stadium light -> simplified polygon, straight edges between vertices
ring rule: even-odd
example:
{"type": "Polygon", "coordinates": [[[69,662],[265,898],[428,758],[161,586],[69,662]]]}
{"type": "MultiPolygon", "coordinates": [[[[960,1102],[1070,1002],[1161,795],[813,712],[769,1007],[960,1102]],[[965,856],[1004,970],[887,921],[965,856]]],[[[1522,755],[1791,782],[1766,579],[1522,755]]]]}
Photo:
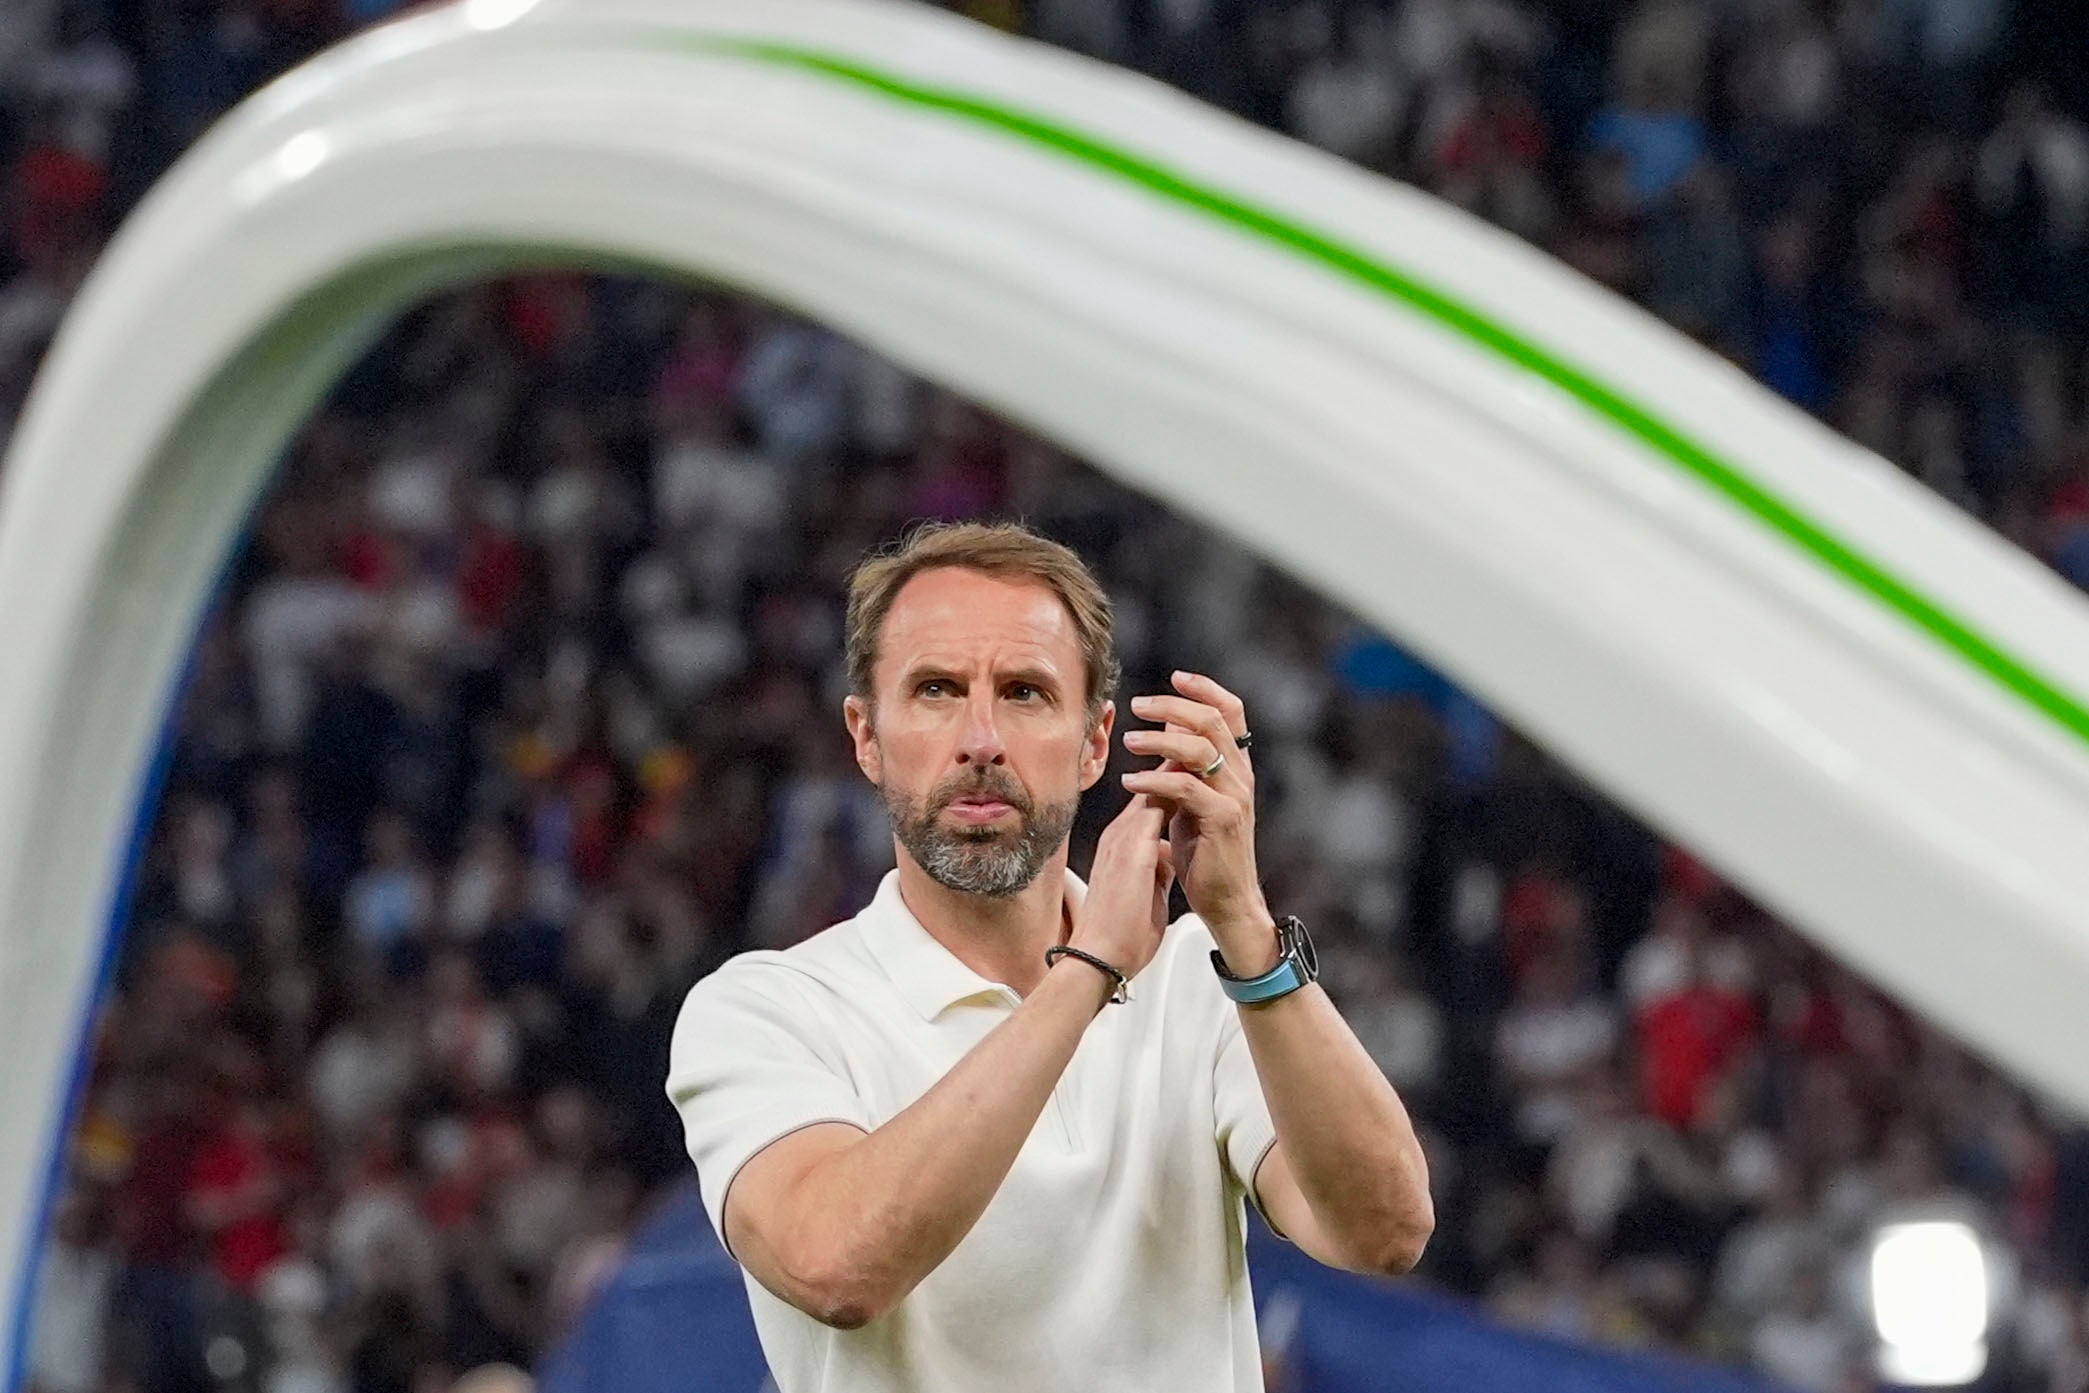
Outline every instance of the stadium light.
{"type": "Polygon", "coordinates": [[[1922,1387],[1959,1387],[1979,1379],[1987,1364],[1991,1282],[1981,1236],[1965,1222],[1932,1220],[1886,1224],[1874,1236],[1870,1265],[1872,1307],[1878,1340],[1877,1370],[1890,1383],[1922,1387]]]}
{"type": "Polygon", "coordinates": [[[539,0],[464,0],[463,13],[466,24],[476,30],[485,31],[503,28],[519,19],[537,4],[539,0]]]}

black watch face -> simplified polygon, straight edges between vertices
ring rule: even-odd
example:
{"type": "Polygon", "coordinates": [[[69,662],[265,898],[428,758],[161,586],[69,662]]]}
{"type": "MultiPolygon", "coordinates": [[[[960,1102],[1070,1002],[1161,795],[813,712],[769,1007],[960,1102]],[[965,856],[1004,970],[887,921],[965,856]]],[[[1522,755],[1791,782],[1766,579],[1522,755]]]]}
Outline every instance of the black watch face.
{"type": "Polygon", "coordinates": [[[1297,959],[1308,981],[1317,980],[1319,969],[1317,951],[1303,922],[1293,915],[1284,922],[1295,948],[1297,959]]]}

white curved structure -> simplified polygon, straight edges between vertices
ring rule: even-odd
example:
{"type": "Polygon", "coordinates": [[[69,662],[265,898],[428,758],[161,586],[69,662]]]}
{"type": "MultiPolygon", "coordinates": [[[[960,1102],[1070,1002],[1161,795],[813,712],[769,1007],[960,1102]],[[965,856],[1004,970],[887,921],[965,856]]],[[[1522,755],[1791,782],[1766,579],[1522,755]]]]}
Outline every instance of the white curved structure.
{"type": "Polygon", "coordinates": [[[395,310],[447,283],[545,259],[699,272],[805,310],[1049,434],[1383,623],[1633,809],[1695,847],[1823,942],[2020,1075],[2079,1106],[2089,1098],[2073,1025],[2089,980],[2089,609],[2029,558],[1642,315],[1513,240],[1420,196],[1125,75],[921,9],[852,0],[468,0],[369,34],[272,86],[211,134],[150,197],[98,267],[61,334],[6,463],[0,509],[0,925],[0,1056],[10,1060],[0,1152],[0,1250],[19,1285],[155,733],[208,588],[285,435],[395,310]]]}

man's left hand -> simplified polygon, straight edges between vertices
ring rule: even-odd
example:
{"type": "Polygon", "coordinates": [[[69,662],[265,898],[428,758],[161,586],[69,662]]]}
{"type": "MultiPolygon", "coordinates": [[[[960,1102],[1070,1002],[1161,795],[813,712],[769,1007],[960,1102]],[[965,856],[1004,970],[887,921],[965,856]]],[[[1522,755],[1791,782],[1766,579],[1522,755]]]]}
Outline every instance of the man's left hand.
{"type": "Polygon", "coordinates": [[[1240,977],[1257,976],[1275,966],[1280,955],[1273,923],[1261,891],[1255,860],[1253,767],[1247,753],[1235,740],[1249,729],[1242,700],[1207,676],[1178,670],[1171,679],[1178,695],[1135,696],[1130,704],[1134,716],[1165,725],[1161,730],[1130,730],[1123,736],[1129,752],[1162,758],[1161,767],[1125,774],[1122,782],[1130,792],[1146,794],[1169,809],[1174,864],[1190,906],[1209,927],[1232,973],[1240,977]],[[1208,780],[1198,774],[1222,755],[1224,761],[1208,780]]]}

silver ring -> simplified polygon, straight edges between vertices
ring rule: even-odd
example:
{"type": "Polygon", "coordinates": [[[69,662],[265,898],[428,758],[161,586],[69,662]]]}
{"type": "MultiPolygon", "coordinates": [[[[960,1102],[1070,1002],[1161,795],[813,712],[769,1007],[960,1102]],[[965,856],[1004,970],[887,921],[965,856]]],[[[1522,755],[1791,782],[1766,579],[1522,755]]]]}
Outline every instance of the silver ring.
{"type": "Polygon", "coordinates": [[[1218,752],[1211,763],[1203,769],[1197,772],[1199,778],[1209,781],[1221,770],[1226,761],[1223,752],[1218,752]]]}

